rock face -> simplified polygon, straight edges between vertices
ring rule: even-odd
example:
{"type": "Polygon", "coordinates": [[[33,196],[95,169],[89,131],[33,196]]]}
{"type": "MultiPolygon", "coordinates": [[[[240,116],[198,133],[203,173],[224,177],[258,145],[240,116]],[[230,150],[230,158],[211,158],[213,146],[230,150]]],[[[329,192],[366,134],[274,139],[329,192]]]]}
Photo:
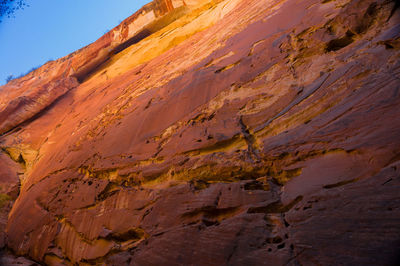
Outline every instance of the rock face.
{"type": "Polygon", "coordinates": [[[331,265],[397,265],[400,252],[400,22],[398,2],[386,0],[269,0],[171,1],[151,2],[94,43],[64,58],[50,62],[35,71],[0,88],[0,143],[3,153],[0,157],[0,176],[7,205],[3,211],[3,242],[12,253],[48,265],[331,265]]]}

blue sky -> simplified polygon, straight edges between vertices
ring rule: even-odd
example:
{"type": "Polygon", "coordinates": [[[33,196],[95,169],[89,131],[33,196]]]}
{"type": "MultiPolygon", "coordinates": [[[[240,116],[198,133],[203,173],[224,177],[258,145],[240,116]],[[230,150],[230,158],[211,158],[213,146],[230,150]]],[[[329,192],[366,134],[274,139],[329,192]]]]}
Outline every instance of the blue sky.
{"type": "Polygon", "coordinates": [[[116,26],[123,20],[150,1],[151,0],[26,0],[30,6],[16,12],[14,18],[4,18],[0,25],[0,85],[4,85],[6,78],[10,75],[17,76],[30,70],[31,68],[39,66],[51,59],[54,60],[64,56],[95,41],[106,32],[116,26]]]}

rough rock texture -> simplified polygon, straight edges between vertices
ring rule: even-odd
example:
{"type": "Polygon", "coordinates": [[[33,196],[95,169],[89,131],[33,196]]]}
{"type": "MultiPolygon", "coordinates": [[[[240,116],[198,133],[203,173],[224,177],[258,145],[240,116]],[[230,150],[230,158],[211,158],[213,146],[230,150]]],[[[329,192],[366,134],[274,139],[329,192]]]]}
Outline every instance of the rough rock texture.
{"type": "Polygon", "coordinates": [[[13,253],[49,265],[95,264],[116,265],[395,265],[399,263],[400,245],[400,17],[397,0],[248,0],[186,1],[156,1],[146,6],[96,42],[64,58],[49,63],[37,70],[0,88],[1,180],[8,188],[21,186],[18,197],[12,205],[11,190],[5,190],[10,211],[3,241],[13,253]]]}

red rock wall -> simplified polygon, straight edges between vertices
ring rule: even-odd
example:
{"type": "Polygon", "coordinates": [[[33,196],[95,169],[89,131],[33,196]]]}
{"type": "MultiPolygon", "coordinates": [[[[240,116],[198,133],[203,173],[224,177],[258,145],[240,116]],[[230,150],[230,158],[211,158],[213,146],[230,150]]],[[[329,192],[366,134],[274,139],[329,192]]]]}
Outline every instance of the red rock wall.
{"type": "MultiPolygon", "coordinates": [[[[213,2],[186,13],[168,26],[122,51],[91,77],[65,92],[63,96],[37,115],[0,137],[0,145],[8,156],[24,168],[22,187],[8,217],[5,244],[13,252],[50,265],[79,263],[115,265],[353,265],[395,265],[399,255],[400,222],[400,165],[399,28],[400,14],[394,1],[376,0],[297,1],[293,0],[229,0],[213,2]],[[135,65],[138,57],[147,46],[157,55],[135,65]]],[[[32,94],[36,84],[50,84],[74,73],[68,67],[91,50],[84,48],[69,57],[53,62],[39,70],[2,88],[0,106],[5,111],[14,98],[32,94]]],[[[96,42],[97,47],[109,47],[110,34],[96,42]]]]}

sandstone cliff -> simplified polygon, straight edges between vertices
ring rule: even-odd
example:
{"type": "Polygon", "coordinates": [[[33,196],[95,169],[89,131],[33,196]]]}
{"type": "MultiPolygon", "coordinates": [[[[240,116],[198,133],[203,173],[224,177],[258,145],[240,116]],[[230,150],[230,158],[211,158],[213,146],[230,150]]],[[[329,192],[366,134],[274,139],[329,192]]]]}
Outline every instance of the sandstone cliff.
{"type": "Polygon", "coordinates": [[[147,5],[94,43],[58,60],[49,62],[35,71],[0,88],[0,209],[0,245],[7,249],[2,264],[29,263],[22,256],[47,265],[354,265],[396,265],[400,251],[400,51],[400,15],[397,1],[385,0],[157,0],[147,5]]]}

